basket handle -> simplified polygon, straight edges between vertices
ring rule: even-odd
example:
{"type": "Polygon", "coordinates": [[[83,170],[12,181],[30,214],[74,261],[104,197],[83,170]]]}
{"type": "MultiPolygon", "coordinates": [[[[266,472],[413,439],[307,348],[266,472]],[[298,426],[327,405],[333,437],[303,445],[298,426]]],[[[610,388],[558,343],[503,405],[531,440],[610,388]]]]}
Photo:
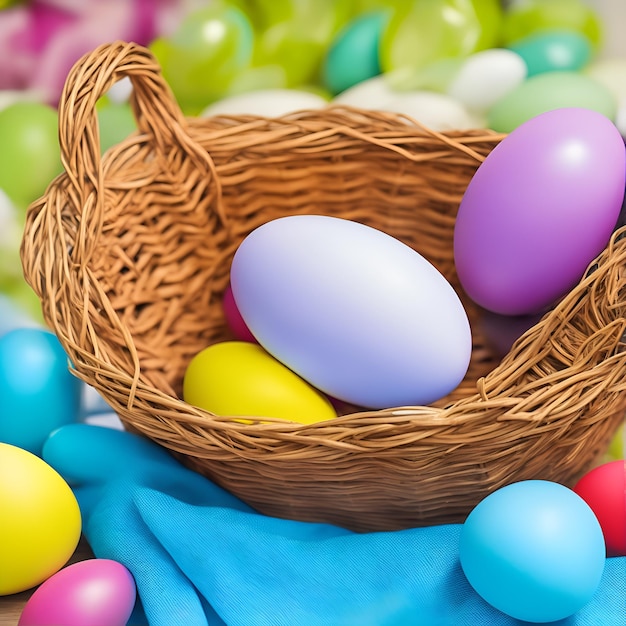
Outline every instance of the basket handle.
{"type": "MultiPolygon", "coordinates": [[[[78,60],[68,74],[58,107],[59,121],[59,141],[63,166],[73,189],[78,196],[82,220],[99,219],[102,213],[103,191],[103,179],[96,102],[118,81],[127,76],[131,80],[133,87],[131,102],[139,133],[145,134],[155,149],[155,156],[164,158],[173,151],[182,151],[201,171],[206,172],[206,181],[217,185],[217,213],[222,218],[219,183],[214,163],[208,152],[191,139],[186,130],[186,120],[169,86],[161,74],[161,68],[153,55],[147,48],[131,42],[115,41],[98,47],[78,60]]],[[[74,249],[88,254],[89,245],[84,241],[74,249]]]]}

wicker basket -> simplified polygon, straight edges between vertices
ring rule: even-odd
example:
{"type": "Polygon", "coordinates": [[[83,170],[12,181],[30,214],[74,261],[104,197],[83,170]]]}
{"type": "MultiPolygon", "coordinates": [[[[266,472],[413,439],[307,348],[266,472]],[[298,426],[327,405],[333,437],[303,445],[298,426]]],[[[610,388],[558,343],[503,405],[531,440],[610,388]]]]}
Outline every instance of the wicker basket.
{"type": "Polygon", "coordinates": [[[84,56],[69,75],[59,108],[61,149],[65,170],[29,209],[21,253],[26,278],[41,300],[44,316],[67,350],[78,376],[102,394],[128,427],[173,450],[186,465],[206,475],[266,514],[295,519],[332,522],[361,532],[461,521],[476,503],[494,489],[519,479],[542,478],[570,484],[600,458],[621,422],[626,408],[626,362],[623,336],[626,329],[626,242],[619,230],[579,284],[519,340],[503,359],[494,352],[481,329],[481,311],[462,294],[453,265],[452,238],[456,209],[472,174],[502,136],[485,131],[435,133],[402,116],[335,107],[270,119],[251,117],[184,118],[149,51],[139,46],[118,41],[84,56]],[[455,391],[436,405],[361,411],[351,409],[336,419],[308,426],[279,420],[248,423],[196,409],[181,400],[181,381],[190,357],[211,343],[231,338],[220,306],[234,252],[245,234],[269,219],[295,213],[322,213],[360,221],[393,235],[421,252],[450,280],[465,303],[473,327],[474,349],[467,377],[455,391]],[[126,75],[132,79],[138,132],[100,157],[95,104],[113,83],[126,75]]]}

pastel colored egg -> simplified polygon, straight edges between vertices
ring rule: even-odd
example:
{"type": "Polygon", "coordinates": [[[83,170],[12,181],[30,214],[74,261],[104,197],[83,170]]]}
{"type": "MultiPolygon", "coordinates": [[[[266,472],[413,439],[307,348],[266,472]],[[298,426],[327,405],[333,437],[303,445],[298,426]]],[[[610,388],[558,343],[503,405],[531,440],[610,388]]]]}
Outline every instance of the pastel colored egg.
{"type": "Polygon", "coordinates": [[[387,75],[383,74],[358,83],[347,89],[336,96],[331,103],[340,105],[351,106],[373,110],[381,110],[398,95],[398,91],[393,87],[387,75]]]}
{"type": "Polygon", "coordinates": [[[245,238],[235,253],[231,269],[231,286],[240,312],[254,336],[267,351],[314,386],[330,396],[363,407],[378,408],[431,403],[452,391],[464,377],[469,363],[472,342],[468,318],[454,289],[426,259],[404,243],[379,230],[354,221],[323,215],[294,215],[273,220],[258,227],[245,238]]]}
{"type": "Polygon", "coordinates": [[[626,101],[626,58],[600,58],[595,60],[583,69],[583,73],[606,87],[618,100],[626,101]]]}
{"type": "Polygon", "coordinates": [[[623,137],[626,137],[626,58],[603,58],[595,61],[588,65],[583,71],[585,74],[605,87],[613,94],[617,104],[617,110],[614,121],[623,137]]]}
{"type": "Polygon", "coordinates": [[[279,66],[283,72],[287,86],[292,87],[315,82],[325,54],[335,35],[352,14],[352,2],[336,2],[336,0],[281,0],[269,2],[254,2],[251,14],[256,14],[253,20],[256,32],[256,40],[253,66],[279,66]]]}
{"type": "Polygon", "coordinates": [[[256,417],[274,417],[302,423],[311,423],[336,418],[336,413],[329,400],[304,380],[270,355],[258,344],[247,342],[227,341],[214,344],[201,351],[191,361],[186,370],[183,383],[183,398],[188,403],[221,416],[256,417]]]}
{"type": "Polygon", "coordinates": [[[135,118],[129,103],[116,103],[108,101],[103,101],[103,103],[97,107],[97,114],[99,127],[101,152],[103,153],[111,147],[123,141],[132,133],[137,130],[135,118]]]}
{"type": "Polygon", "coordinates": [[[529,77],[541,73],[555,71],[578,71],[588,64],[592,55],[592,47],[588,39],[579,33],[568,31],[543,31],[529,36],[511,44],[510,49],[520,55],[526,64],[529,77]]]}
{"type": "Polygon", "coordinates": [[[454,232],[454,255],[457,272],[464,290],[476,302],[488,310],[507,315],[527,315],[543,311],[566,293],[581,279],[589,264],[607,244],[619,216],[624,196],[626,163],[624,143],[616,127],[604,115],[587,109],[567,108],[544,113],[526,122],[501,141],[480,166],[468,185],[459,207],[454,232]]]}
{"type": "Polygon", "coordinates": [[[213,3],[206,6],[200,6],[189,12],[171,35],[158,37],[151,42],[150,47],[160,64],[163,74],[184,111],[195,115],[210,103],[217,100],[226,94],[236,76],[250,65],[253,53],[255,34],[247,15],[234,6],[223,3],[213,3]]]}
{"type": "Polygon", "coordinates": [[[39,455],[44,442],[51,432],[62,425],[78,421],[80,413],[82,382],[71,374],[67,355],[56,336],[47,330],[29,327],[15,329],[0,337],[0,441],[18,446],[39,455]]]}
{"type": "Polygon", "coordinates": [[[502,10],[497,0],[470,0],[463,2],[452,0],[439,0],[435,2],[406,2],[397,4],[391,18],[384,29],[380,45],[381,66],[384,72],[412,69],[418,69],[441,58],[464,57],[479,50],[493,47],[497,41],[502,15],[502,10]]]}
{"type": "Polygon", "coordinates": [[[0,596],[17,593],[32,588],[51,576],[67,563],[77,546],[81,531],[81,517],[77,501],[70,487],[54,469],[37,456],[16,446],[0,443],[0,542],[0,596]]]}
{"type": "Polygon", "coordinates": [[[554,482],[539,480],[528,480],[507,485],[493,492],[485,498],[470,512],[461,530],[459,548],[460,561],[464,574],[476,592],[487,602],[504,613],[514,618],[536,623],[557,621],[573,615],[590,601],[598,588],[605,567],[605,547],[601,527],[592,510],[582,498],[566,487],[554,482]]]}
{"type": "Polygon", "coordinates": [[[434,130],[457,130],[479,128],[484,124],[482,119],[469,113],[462,104],[447,95],[428,91],[408,91],[403,93],[398,93],[389,101],[380,107],[381,110],[399,113],[409,116],[418,122],[434,130]]]}
{"type": "Polygon", "coordinates": [[[16,101],[0,111],[0,187],[18,207],[24,209],[30,203],[42,195],[48,185],[61,170],[60,152],[58,140],[58,115],[54,108],[43,103],[31,101],[16,101]]]}
{"type": "Polygon", "coordinates": [[[590,109],[604,115],[611,120],[615,119],[617,104],[613,94],[604,86],[590,77],[578,72],[555,72],[537,74],[529,78],[501,99],[490,109],[487,119],[489,128],[499,132],[508,133],[524,122],[544,112],[556,109],[577,107],[590,109]]]}
{"type": "Polygon", "coordinates": [[[281,88],[252,91],[226,97],[208,106],[202,111],[201,116],[206,117],[220,115],[257,115],[265,117],[277,117],[301,110],[320,109],[326,105],[327,101],[318,94],[302,90],[281,88]]]}
{"type": "Polygon", "coordinates": [[[136,599],[136,587],[132,575],[127,568],[117,561],[96,558],[77,562],[62,569],[45,581],[32,595],[25,606],[19,619],[18,626],[106,626],[126,626],[134,607],[136,599]]]}
{"type": "Polygon", "coordinates": [[[585,35],[596,49],[602,43],[603,25],[597,10],[590,3],[583,0],[525,0],[521,2],[515,2],[505,11],[500,34],[502,39],[506,45],[510,44],[538,32],[555,29],[571,31],[585,35]]]}
{"type": "Polygon", "coordinates": [[[383,29],[388,19],[388,11],[372,11],[359,16],[351,21],[337,34],[325,56],[322,68],[322,81],[332,94],[337,94],[354,85],[380,74],[381,70],[379,59],[379,43],[383,29]]]}
{"type": "Polygon", "coordinates": [[[574,491],[587,502],[597,517],[603,532],[606,545],[607,556],[626,556],[626,462],[623,458],[596,467],[585,474],[574,487],[574,491]]]}
{"type": "Polygon", "coordinates": [[[468,57],[463,63],[447,88],[447,93],[465,106],[468,110],[486,113],[497,102],[520,85],[525,80],[527,72],[526,65],[519,55],[509,50],[495,48],[478,52],[468,57]]]}

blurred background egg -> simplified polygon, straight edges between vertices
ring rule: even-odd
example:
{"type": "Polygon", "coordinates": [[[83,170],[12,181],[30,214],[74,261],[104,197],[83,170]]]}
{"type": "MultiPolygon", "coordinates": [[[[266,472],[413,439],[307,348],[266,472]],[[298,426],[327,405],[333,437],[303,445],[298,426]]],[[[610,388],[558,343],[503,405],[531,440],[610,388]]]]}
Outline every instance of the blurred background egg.
{"type": "Polygon", "coordinates": [[[18,626],[126,626],[133,610],[136,599],[136,588],[134,580],[129,570],[117,561],[96,558],[80,561],[63,568],[45,581],[35,591],[26,604],[19,619],[18,626]]]}
{"type": "Polygon", "coordinates": [[[504,14],[502,24],[501,37],[505,44],[511,44],[535,33],[558,29],[580,33],[588,39],[595,49],[599,46],[602,38],[603,26],[599,15],[594,4],[585,0],[524,0],[511,2],[504,14]]]}
{"type": "Polygon", "coordinates": [[[590,77],[607,88],[612,94],[615,99],[617,109],[614,121],[621,133],[623,137],[626,137],[626,58],[620,57],[597,59],[584,68],[583,73],[590,77]]]}
{"type": "Polygon", "coordinates": [[[384,109],[388,102],[392,101],[398,94],[388,76],[383,74],[363,81],[345,90],[339,94],[332,100],[332,104],[337,104],[347,106],[353,106],[368,109],[384,109]]]}
{"type": "Polygon", "coordinates": [[[282,88],[274,88],[251,91],[226,97],[208,106],[202,111],[201,116],[206,117],[218,115],[257,115],[265,117],[276,117],[302,110],[318,109],[326,106],[327,102],[320,94],[302,90],[282,88]]]}
{"type": "Polygon", "coordinates": [[[526,121],[547,111],[564,108],[586,108],[602,114],[611,120],[616,119],[617,103],[612,93],[601,83],[582,73],[571,71],[557,71],[547,73],[537,74],[527,79],[516,88],[495,103],[488,113],[487,127],[499,132],[509,133],[526,121]]]}
{"type": "Polygon", "coordinates": [[[592,57],[592,46],[588,38],[579,33],[566,30],[549,30],[532,34],[512,44],[509,48],[520,56],[524,61],[527,67],[527,75],[531,76],[552,71],[579,71],[588,64],[592,57]]]}
{"type": "Polygon", "coordinates": [[[520,85],[526,79],[527,69],[524,60],[517,54],[510,50],[494,48],[477,52],[465,59],[447,86],[447,93],[465,106],[469,111],[478,112],[484,114],[497,102],[520,85]]]}
{"type": "Polygon", "coordinates": [[[21,447],[39,455],[45,440],[53,430],[65,424],[77,421],[80,417],[82,385],[81,381],[70,373],[68,357],[57,338],[52,332],[43,329],[23,327],[12,330],[0,337],[0,441],[21,447]]]}
{"type": "Polygon", "coordinates": [[[574,614],[591,600],[600,583],[605,563],[605,546],[601,528],[592,510],[582,498],[566,487],[554,482],[538,480],[528,480],[510,484],[493,492],[485,498],[470,512],[461,530],[459,549],[460,562],[464,573],[473,588],[485,601],[511,617],[530,622],[549,622],[564,619],[574,614]]]}
{"type": "Polygon", "coordinates": [[[618,219],[624,196],[626,158],[623,140],[613,123],[604,115],[587,109],[567,108],[548,112],[533,118],[507,136],[487,157],[473,176],[460,203],[454,231],[454,256],[459,279],[466,293],[481,306],[494,312],[507,315],[525,315],[541,312],[572,288],[582,277],[588,265],[607,244],[618,219]]]}
{"type": "Polygon", "coordinates": [[[469,113],[461,103],[447,95],[429,91],[413,90],[397,93],[387,102],[381,106],[382,110],[404,114],[424,125],[434,130],[460,130],[478,128],[482,127],[484,123],[483,119],[469,113]]]}
{"type": "Polygon", "coordinates": [[[607,556],[626,556],[626,462],[624,458],[600,465],[586,473],[577,483],[574,487],[574,491],[585,500],[594,512],[602,528],[606,544],[607,556]]]}
{"type": "Polygon", "coordinates": [[[196,355],[186,369],[183,385],[183,398],[188,403],[218,415],[226,416],[273,417],[304,423],[313,423],[334,418],[337,414],[329,400],[305,381],[266,352],[260,345],[248,342],[228,341],[211,345],[196,355]]]}
{"type": "Polygon", "coordinates": [[[332,94],[337,94],[363,81],[379,75],[381,71],[379,57],[379,43],[384,28],[389,18],[390,11],[379,10],[367,12],[355,18],[346,24],[333,40],[324,58],[322,69],[322,82],[332,94]]]}
{"type": "Polygon", "coordinates": [[[23,210],[43,193],[50,182],[61,170],[60,151],[58,139],[58,118],[56,110],[52,106],[34,101],[17,101],[0,110],[0,187],[17,207],[23,210]]]}
{"type": "Polygon", "coordinates": [[[32,588],[51,576],[67,563],[77,546],[81,531],[81,517],[77,501],[70,487],[56,471],[34,454],[15,446],[0,442],[0,596],[17,593],[32,588]]]}
{"type": "Polygon", "coordinates": [[[378,408],[430,403],[446,395],[460,383],[466,373],[471,353],[471,332],[467,316],[454,289],[428,261],[408,246],[381,231],[350,220],[318,215],[296,215],[273,220],[260,226],[245,238],[236,252],[231,266],[231,283],[234,297],[240,312],[254,336],[267,351],[314,386],[333,397],[359,406],[378,408]]]}

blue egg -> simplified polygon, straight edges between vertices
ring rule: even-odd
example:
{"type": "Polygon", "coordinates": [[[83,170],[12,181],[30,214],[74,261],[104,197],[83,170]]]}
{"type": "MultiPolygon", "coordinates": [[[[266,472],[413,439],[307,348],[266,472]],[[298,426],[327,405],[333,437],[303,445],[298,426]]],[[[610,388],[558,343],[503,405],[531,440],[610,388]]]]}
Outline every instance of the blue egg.
{"type": "Polygon", "coordinates": [[[490,494],[474,508],[463,525],[460,537],[460,559],[462,568],[470,584],[485,601],[509,616],[534,623],[557,621],[573,615],[590,601],[599,586],[605,564],[605,544],[600,524],[590,507],[573,491],[558,483],[540,480],[527,480],[508,485],[490,494]]]}
{"type": "Polygon", "coordinates": [[[382,32],[387,22],[389,16],[387,11],[377,11],[361,15],[350,22],[340,31],[332,43],[324,60],[322,71],[323,83],[332,94],[337,94],[361,82],[379,75],[381,71],[379,60],[379,44],[382,32]]]}
{"type": "Polygon", "coordinates": [[[78,421],[80,413],[82,382],[70,373],[67,356],[56,336],[47,330],[35,328],[19,328],[10,331],[0,337],[0,442],[12,444],[40,456],[44,442],[52,431],[65,424],[78,421]]]}

